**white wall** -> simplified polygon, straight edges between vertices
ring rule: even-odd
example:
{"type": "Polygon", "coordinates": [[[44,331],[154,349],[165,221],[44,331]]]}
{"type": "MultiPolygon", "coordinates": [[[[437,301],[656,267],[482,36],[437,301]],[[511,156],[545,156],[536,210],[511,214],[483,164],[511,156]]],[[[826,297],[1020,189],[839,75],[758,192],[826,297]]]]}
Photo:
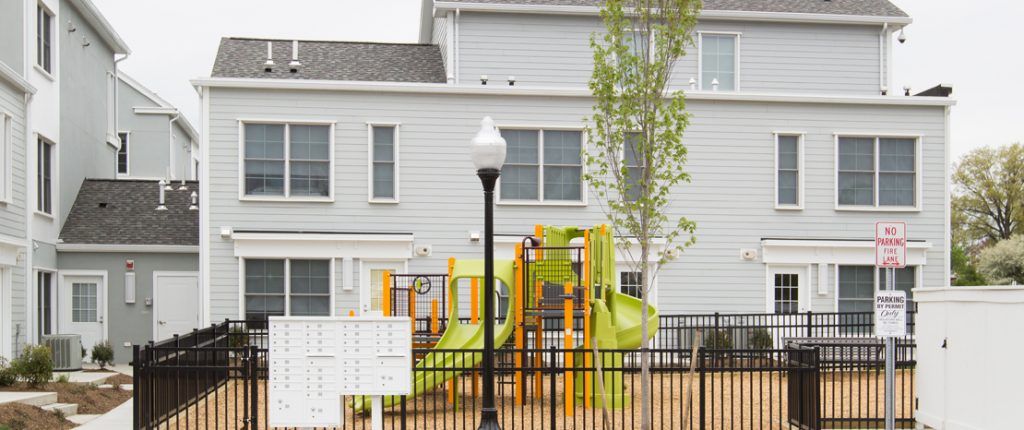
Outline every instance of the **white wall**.
{"type": "Polygon", "coordinates": [[[1024,368],[1020,363],[1024,353],[1021,331],[1024,326],[1024,287],[956,287],[952,288],[914,289],[914,297],[919,306],[916,325],[918,363],[916,368],[919,400],[916,415],[917,422],[937,429],[1002,429],[1021,428],[1024,418],[1023,400],[1024,368]]]}

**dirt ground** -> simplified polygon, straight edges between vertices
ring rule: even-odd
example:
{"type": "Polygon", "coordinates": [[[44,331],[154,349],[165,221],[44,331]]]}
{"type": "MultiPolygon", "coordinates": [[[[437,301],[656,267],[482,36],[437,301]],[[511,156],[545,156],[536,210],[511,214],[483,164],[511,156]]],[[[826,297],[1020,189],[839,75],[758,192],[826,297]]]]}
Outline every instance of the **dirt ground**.
{"type": "Polygon", "coordinates": [[[94,386],[78,384],[53,382],[35,387],[30,386],[24,383],[20,383],[7,387],[0,387],[0,391],[27,391],[56,392],[60,403],[74,403],[79,405],[78,414],[102,414],[120,405],[132,397],[132,392],[116,389],[121,384],[132,384],[132,378],[128,376],[119,374],[107,379],[106,383],[114,385],[115,389],[99,389],[94,386]]]}
{"type": "Polygon", "coordinates": [[[57,415],[56,413],[44,411],[38,407],[19,404],[5,404],[0,406],[0,429],[5,430],[56,430],[69,429],[75,427],[75,424],[57,415]]]}
{"type": "MultiPolygon", "coordinates": [[[[705,383],[705,429],[782,429],[797,428],[790,425],[787,398],[788,391],[786,374],[778,372],[706,374],[705,383]]],[[[498,383],[496,401],[503,428],[549,428],[552,421],[558,429],[601,428],[606,422],[602,408],[585,408],[577,403],[573,416],[566,416],[562,377],[558,376],[555,382],[556,397],[552,414],[549,376],[544,376],[541,382],[543,397],[537,400],[531,386],[527,389],[530,400],[516,406],[512,393],[513,385],[498,383]]],[[[884,391],[884,374],[873,372],[821,372],[821,417],[851,419],[881,417],[883,408],[880,400],[884,391]]],[[[407,429],[476,429],[481,401],[474,394],[471,376],[458,378],[459,408],[449,404],[447,390],[440,390],[406,401],[407,429]]],[[[198,428],[241,429],[245,414],[244,403],[251,400],[241,383],[231,382],[170,421],[165,428],[198,428]]],[[[683,429],[687,420],[684,404],[688,388],[688,377],[677,374],[653,374],[652,412],[654,428],[683,429]]],[[[912,418],[913,389],[909,370],[900,370],[897,376],[897,413],[900,418],[912,418]]],[[[635,403],[624,408],[608,410],[608,429],[640,428],[640,407],[635,403]]],[[[370,429],[369,417],[353,414],[350,408],[345,413],[345,429],[370,429]]],[[[266,429],[266,393],[262,381],[259,385],[259,429],[266,429]]],[[[384,412],[384,428],[399,428],[399,407],[395,406],[384,412]]],[[[699,400],[695,394],[691,401],[689,429],[699,429],[699,400]]],[[[640,399],[640,384],[627,381],[624,392],[628,398],[640,399]]],[[[875,423],[858,423],[859,428],[869,428],[875,423]]]]}

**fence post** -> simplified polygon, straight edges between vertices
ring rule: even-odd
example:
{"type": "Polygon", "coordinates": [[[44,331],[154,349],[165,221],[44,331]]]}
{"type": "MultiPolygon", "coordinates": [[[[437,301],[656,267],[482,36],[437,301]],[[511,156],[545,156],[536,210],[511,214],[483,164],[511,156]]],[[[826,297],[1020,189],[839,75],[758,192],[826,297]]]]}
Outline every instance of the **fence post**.
{"type": "Polygon", "coordinates": [[[556,385],[557,379],[557,348],[554,346],[550,346],[550,362],[549,366],[550,372],[550,390],[549,394],[550,416],[550,429],[556,429],[557,420],[556,419],[557,389],[556,385]]]}
{"type": "Polygon", "coordinates": [[[699,428],[704,429],[706,428],[705,409],[705,384],[706,378],[705,360],[706,350],[702,345],[698,350],[699,374],[699,420],[700,426],[699,428]]]}
{"type": "Polygon", "coordinates": [[[149,340],[148,347],[143,351],[144,358],[143,360],[146,364],[144,371],[146,379],[145,390],[145,400],[143,406],[143,419],[147,430],[152,429],[152,411],[155,399],[154,398],[157,392],[154,388],[154,380],[151,369],[148,366],[152,363],[154,342],[149,340]]]}
{"type": "Polygon", "coordinates": [[[806,337],[814,337],[813,334],[813,311],[808,311],[806,315],[807,315],[807,332],[806,337]]]}
{"type": "Polygon", "coordinates": [[[259,429],[259,403],[258,396],[259,392],[258,379],[258,348],[255,346],[250,346],[249,352],[248,369],[250,388],[250,424],[248,428],[255,429],[259,429]]]}
{"type": "MultiPolygon", "coordinates": [[[[140,359],[140,346],[135,343],[132,347],[132,362],[131,364],[133,368],[132,374],[133,384],[133,389],[141,389],[140,381],[141,379],[141,371],[140,366],[142,362],[140,359]]],[[[140,421],[140,399],[142,396],[137,394],[133,396],[133,428],[141,428],[140,421]]],[[[141,393],[141,391],[136,391],[136,393],[141,393]]]]}

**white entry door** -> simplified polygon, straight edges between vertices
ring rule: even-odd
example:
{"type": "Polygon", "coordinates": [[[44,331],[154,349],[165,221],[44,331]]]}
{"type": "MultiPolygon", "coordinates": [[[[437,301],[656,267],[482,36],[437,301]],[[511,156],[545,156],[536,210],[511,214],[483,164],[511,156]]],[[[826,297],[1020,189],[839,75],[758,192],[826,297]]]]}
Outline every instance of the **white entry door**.
{"type": "Polygon", "coordinates": [[[401,273],[405,267],[405,262],[381,262],[365,261],[361,263],[360,278],[360,307],[364,316],[367,312],[382,311],[381,307],[383,287],[383,273],[387,271],[393,274],[401,273]]]}
{"type": "Polygon", "coordinates": [[[154,340],[159,341],[170,338],[176,334],[183,335],[199,327],[200,322],[199,313],[200,304],[198,275],[194,272],[154,272],[154,340]]]}
{"type": "Polygon", "coordinates": [[[807,289],[809,285],[809,270],[807,266],[770,266],[768,275],[767,284],[768,289],[767,294],[767,312],[777,314],[795,314],[809,311],[807,289]]]}
{"type": "Polygon", "coordinates": [[[60,315],[59,333],[66,334],[81,334],[82,345],[87,351],[91,351],[93,346],[105,340],[104,320],[105,280],[102,276],[69,276],[62,276],[60,285],[58,310],[60,315]]]}

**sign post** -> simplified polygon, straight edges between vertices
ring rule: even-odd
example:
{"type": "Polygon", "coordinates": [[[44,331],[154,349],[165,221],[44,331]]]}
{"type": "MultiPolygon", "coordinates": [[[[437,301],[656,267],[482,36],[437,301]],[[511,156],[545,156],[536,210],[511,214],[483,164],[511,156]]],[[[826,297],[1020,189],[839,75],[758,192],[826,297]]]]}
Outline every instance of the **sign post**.
{"type": "Polygon", "coordinates": [[[874,303],[875,316],[875,336],[885,338],[885,430],[895,430],[895,338],[906,334],[906,297],[904,292],[895,290],[895,269],[906,267],[907,231],[906,222],[877,222],[875,230],[876,267],[885,271],[885,290],[877,293],[874,303]]]}

